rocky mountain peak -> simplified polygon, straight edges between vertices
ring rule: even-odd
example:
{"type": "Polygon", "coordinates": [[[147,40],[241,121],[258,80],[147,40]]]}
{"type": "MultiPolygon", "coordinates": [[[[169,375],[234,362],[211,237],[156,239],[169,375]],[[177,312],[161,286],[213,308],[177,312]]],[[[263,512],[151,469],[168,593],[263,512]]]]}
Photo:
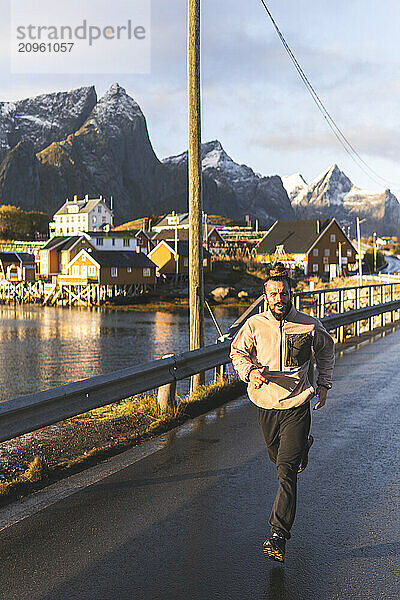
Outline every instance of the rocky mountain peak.
{"type": "Polygon", "coordinates": [[[294,198],[298,193],[306,188],[308,184],[300,173],[296,173],[288,176],[283,176],[281,177],[283,185],[290,199],[294,198]]]}
{"type": "Polygon", "coordinates": [[[0,102],[0,162],[8,151],[21,141],[30,140],[33,144],[35,152],[39,152],[53,142],[62,139],[77,130],[85,122],[96,103],[97,97],[94,86],[76,88],[71,91],[44,94],[12,103],[8,102],[0,102]]]}
{"type": "Polygon", "coordinates": [[[382,193],[363,190],[355,186],[345,174],[337,165],[333,164],[325,171],[316,177],[309,185],[299,186],[290,193],[285,181],[298,182],[297,174],[283,179],[284,184],[290,196],[295,213],[298,218],[326,218],[335,217],[341,225],[353,227],[353,233],[356,215],[364,220],[363,229],[365,233],[376,232],[389,235],[398,232],[400,225],[400,205],[396,197],[388,190],[382,193]]]}
{"type": "Polygon", "coordinates": [[[211,169],[236,180],[241,180],[251,178],[258,177],[250,167],[236,163],[225,151],[218,139],[207,143],[202,144],[202,166],[204,171],[211,169]]]}

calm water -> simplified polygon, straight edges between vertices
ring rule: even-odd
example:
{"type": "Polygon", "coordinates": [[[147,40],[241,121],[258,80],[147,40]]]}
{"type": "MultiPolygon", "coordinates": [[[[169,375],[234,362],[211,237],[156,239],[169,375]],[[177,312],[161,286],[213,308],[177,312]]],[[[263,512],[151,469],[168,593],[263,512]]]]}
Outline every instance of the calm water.
{"type": "MultiPolygon", "coordinates": [[[[170,352],[182,352],[189,349],[189,328],[187,311],[180,309],[168,311],[107,311],[98,309],[60,308],[25,305],[14,307],[0,305],[0,399],[5,400],[120,369],[158,358],[170,352]]],[[[238,308],[214,307],[217,320],[223,333],[243,310],[238,308]]],[[[205,329],[206,333],[206,343],[214,343],[218,334],[210,317],[206,315],[205,329]]]]}

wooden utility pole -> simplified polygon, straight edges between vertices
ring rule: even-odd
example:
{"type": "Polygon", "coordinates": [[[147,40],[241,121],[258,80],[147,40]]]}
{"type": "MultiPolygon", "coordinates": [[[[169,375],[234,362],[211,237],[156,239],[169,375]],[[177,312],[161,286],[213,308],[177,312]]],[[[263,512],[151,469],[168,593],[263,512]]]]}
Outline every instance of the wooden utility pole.
{"type": "MultiPolygon", "coordinates": [[[[190,321],[190,349],[196,349],[204,346],[204,292],[203,269],[202,221],[201,166],[201,112],[200,89],[200,0],[188,0],[188,113],[189,121],[188,125],[189,133],[188,156],[189,202],[189,299],[190,321]]],[[[204,383],[204,372],[192,377],[192,386],[193,390],[204,383]]]]}

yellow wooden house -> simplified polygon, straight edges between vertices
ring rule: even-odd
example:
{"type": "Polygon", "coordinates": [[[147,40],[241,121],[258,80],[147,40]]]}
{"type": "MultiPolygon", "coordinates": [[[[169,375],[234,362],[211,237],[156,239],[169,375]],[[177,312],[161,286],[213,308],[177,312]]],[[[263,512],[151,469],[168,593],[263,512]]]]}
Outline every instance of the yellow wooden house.
{"type": "MultiPolygon", "coordinates": [[[[157,245],[147,256],[154,262],[157,268],[156,272],[158,276],[166,276],[175,274],[182,275],[188,275],[189,269],[189,245],[188,241],[178,241],[175,249],[175,243],[172,241],[161,240],[157,245]]],[[[212,267],[211,253],[203,247],[203,265],[204,271],[211,271],[212,267]]]]}

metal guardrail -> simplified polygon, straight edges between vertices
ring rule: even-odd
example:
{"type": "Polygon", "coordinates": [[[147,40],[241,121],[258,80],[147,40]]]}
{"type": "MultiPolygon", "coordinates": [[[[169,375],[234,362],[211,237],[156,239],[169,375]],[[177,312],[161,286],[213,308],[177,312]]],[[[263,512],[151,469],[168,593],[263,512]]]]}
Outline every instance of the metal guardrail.
{"type": "Polygon", "coordinates": [[[385,313],[400,310],[400,300],[396,300],[376,305],[353,310],[340,314],[336,314],[324,317],[321,320],[327,330],[331,331],[340,327],[368,319],[372,317],[381,315],[385,313]]]}
{"type": "MultiPolygon", "coordinates": [[[[198,350],[190,351],[168,358],[156,360],[111,373],[64,385],[51,389],[0,403],[0,441],[5,441],[99,407],[107,405],[179,380],[185,379],[195,374],[230,362],[229,354],[231,341],[248,317],[258,312],[263,303],[262,296],[230,327],[228,332],[219,338],[218,343],[198,350]]],[[[321,320],[327,329],[332,330],[391,311],[400,310],[400,299],[325,317],[321,320]]]]}

